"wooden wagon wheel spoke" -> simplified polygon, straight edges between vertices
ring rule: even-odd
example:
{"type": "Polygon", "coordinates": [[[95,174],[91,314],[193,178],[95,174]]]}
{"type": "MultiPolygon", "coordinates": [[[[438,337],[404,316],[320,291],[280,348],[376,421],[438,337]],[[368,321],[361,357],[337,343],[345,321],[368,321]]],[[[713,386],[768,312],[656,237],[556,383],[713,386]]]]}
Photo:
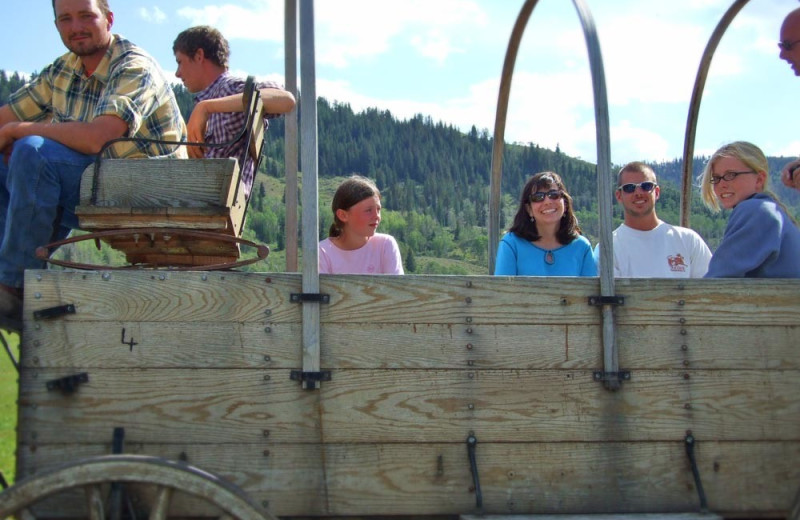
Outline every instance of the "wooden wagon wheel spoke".
{"type": "Polygon", "coordinates": [[[166,487],[160,487],[157,492],[156,498],[154,502],[153,507],[150,512],[149,520],[165,520],[167,517],[169,506],[172,496],[172,488],[166,487]]]}
{"type": "Polygon", "coordinates": [[[90,485],[85,487],[85,491],[89,520],[104,520],[104,503],[100,485],[90,485]]]}
{"type": "Polygon", "coordinates": [[[249,499],[239,487],[228,481],[184,463],[155,457],[130,455],[109,455],[72,462],[43,474],[24,479],[0,494],[0,519],[15,515],[19,518],[34,519],[29,509],[37,503],[52,495],[74,489],[83,489],[89,509],[87,517],[102,519],[106,514],[101,485],[114,482],[152,485],[156,488],[155,498],[150,505],[149,518],[154,519],[167,519],[170,502],[175,492],[183,493],[207,502],[220,510],[222,518],[234,518],[242,520],[276,520],[276,518],[249,499]]]}

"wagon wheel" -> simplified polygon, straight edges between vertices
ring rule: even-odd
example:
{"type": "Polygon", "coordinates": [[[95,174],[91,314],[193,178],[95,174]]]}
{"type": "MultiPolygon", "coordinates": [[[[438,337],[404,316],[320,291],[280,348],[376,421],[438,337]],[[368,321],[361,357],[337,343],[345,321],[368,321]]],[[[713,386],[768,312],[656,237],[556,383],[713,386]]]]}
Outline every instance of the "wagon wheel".
{"type": "Polygon", "coordinates": [[[217,507],[221,512],[219,518],[249,520],[277,520],[274,516],[254,503],[239,487],[221,478],[181,462],[172,461],[157,457],[130,455],[107,455],[72,462],[43,474],[24,479],[0,494],[0,518],[6,518],[12,515],[21,520],[31,520],[36,518],[31,512],[31,507],[49,496],[66,491],[84,488],[88,512],[84,517],[94,520],[103,519],[108,511],[109,500],[105,491],[116,483],[149,485],[155,488],[148,512],[150,520],[166,520],[174,493],[183,493],[217,507]]]}

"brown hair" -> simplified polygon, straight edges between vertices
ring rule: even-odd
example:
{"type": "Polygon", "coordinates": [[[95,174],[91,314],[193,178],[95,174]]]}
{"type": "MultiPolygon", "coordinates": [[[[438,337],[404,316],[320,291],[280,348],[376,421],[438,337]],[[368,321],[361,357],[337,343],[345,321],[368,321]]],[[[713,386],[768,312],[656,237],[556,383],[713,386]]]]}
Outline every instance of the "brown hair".
{"type": "Polygon", "coordinates": [[[556,239],[563,245],[569,244],[580,235],[581,231],[573,211],[573,201],[566,189],[560,176],[553,172],[548,171],[535,174],[528,181],[522,191],[519,207],[509,231],[526,240],[535,241],[541,238],[535,222],[531,218],[527,211],[527,207],[530,202],[530,197],[537,191],[545,191],[549,189],[557,189],[561,191],[565,206],[565,211],[556,234],[556,239]]]}
{"type": "Polygon", "coordinates": [[[331,204],[334,220],[329,230],[329,237],[337,237],[341,235],[344,223],[339,220],[337,214],[337,209],[347,210],[356,204],[368,198],[376,196],[380,199],[380,193],[377,187],[373,181],[367,178],[357,175],[353,175],[340,184],[335,193],[331,204]]]}
{"type": "Polygon", "coordinates": [[[205,57],[217,65],[226,69],[228,68],[228,60],[230,55],[230,51],[228,42],[218,30],[210,26],[202,25],[189,28],[178,34],[173,44],[173,53],[179,52],[191,58],[196,54],[197,50],[202,49],[205,57]]]}
{"type": "Polygon", "coordinates": [[[628,172],[639,173],[652,178],[653,182],[657,182],[657,178],[653,169],[646,164],[640,161],[634,161],[627,164],[620,169],[617,176],[617,186],[620,186],[623,173],[628,172]]]}

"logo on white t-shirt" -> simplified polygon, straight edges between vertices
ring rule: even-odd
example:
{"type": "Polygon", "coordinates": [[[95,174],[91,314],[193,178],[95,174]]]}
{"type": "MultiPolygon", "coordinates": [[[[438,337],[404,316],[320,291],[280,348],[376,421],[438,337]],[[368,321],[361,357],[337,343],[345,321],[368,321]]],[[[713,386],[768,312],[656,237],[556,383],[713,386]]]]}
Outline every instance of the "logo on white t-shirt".
{"type": "Polygon", "coordinates": [[[688,266],[681,254],[677,254],[673,256],[668,256],[667,260],[671,271],[680,272],[685,272],[688,268],[688,266]]]}

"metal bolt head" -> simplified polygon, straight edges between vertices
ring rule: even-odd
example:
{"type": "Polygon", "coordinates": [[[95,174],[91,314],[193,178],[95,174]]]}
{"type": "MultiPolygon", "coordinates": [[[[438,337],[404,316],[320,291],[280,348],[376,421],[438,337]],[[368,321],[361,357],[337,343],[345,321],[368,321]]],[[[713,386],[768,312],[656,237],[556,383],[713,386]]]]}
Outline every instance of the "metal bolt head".
{"type": "Polygon", "coordinates": [[[208,279],[207,273],[206,275],[205,273],[201,275],[201,280],[203,281],[207,281],[208,279]]]}
{"type": "Polygon", "coordinates": [[[467,404],[469,405],[467,406],[469,410],[473,410],[474,408],[474,404],[470,403],[471,404],[467,404]]]}
{"type": "Polygon", "coordinates": [[[109,280],[111,277],[110,273],[103,273],[101,277],[102,277],[103,280],[109,280]]]}
{"type": "Polygon", "coordinates": [[[37,292],[34,295],[34,297],[37,299],[41,299],[42,295],[41,293],[37,292]]]}

